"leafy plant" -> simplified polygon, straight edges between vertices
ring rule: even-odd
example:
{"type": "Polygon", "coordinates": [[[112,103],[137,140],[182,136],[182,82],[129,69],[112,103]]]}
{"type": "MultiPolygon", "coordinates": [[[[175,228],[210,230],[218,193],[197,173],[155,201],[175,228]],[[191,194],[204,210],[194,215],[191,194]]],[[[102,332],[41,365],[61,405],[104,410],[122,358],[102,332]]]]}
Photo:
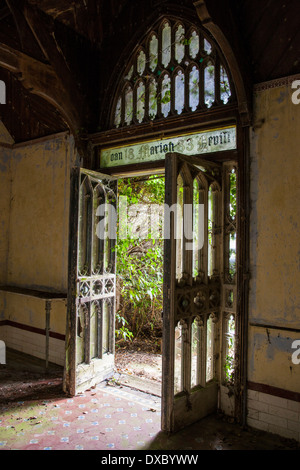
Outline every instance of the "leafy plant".
{"type": "MultiPolygon", "coordinates": [[[[134,234],[130,231],[135,221],[128,219],[128,238],[117,238],[117,284],[119,292],[117,318],[119,328],[116,328],[117,337],[130,340],[144,333],[146,329],[153,331],[160,324],[161,318],[163,295],[163,239],[153,239],[151,232],[145,236],[141,226],[141,235],[134,234]]],[[[124,179],[119,181],[119,194],[127,197],[127,206],[129,207],[135,204],[143,204],[151,206],[151,204],[163,204],[164,198],[164,179],[159,177],[124,179]]]]}
{"type": "Polygon", "coordinates": [[[226,346],[226,350],[227,350],[225,358],[224,365],[225,379],[226,383],[233,383],[234,379],[235,361],[235,322],[233,314],[228,320],[227,323],[226,346]]]}
{"type": "Polygon", "coordinates": [[[116,316],[116,322],[117,326],[116,331],[116,337],[125,340],[130,340],[130,342],[133,338],[133,334],[126,326],[128,323],[124,317],[122,317],[117,311],[116,316]]]}

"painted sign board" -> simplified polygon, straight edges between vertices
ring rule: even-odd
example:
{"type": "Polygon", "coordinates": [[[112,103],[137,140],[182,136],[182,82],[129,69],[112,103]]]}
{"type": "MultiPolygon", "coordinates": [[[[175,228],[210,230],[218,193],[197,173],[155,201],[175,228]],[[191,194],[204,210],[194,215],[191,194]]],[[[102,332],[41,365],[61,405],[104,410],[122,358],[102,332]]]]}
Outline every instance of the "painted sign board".
{"type": "Polygon", "coordinates": [[[151,140],[139,143],[109,148],[103,148],[100,152],[100,168],[106,168],[140,163],[143,162],[152,162],[164,159],[166,154],[175,152],[187,155],[195,155],[236,149],[236,127],[232,126],[200,132],[174,136],[155,140],[151,140]]]}

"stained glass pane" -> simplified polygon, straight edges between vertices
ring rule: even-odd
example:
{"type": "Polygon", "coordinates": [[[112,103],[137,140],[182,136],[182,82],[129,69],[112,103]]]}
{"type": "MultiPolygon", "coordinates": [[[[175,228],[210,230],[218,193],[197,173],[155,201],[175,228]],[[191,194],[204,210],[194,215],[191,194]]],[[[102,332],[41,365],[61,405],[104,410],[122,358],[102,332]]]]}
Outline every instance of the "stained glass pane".
{"type": "MultiPolygon", "coordinates": [[[[92,274],[102,274],[103,266],[103,237],[101,237],[101,230],[99,230],[99,219],[96,217],[93,218],[94,229],[94,233],[97,233],[97,236],[93,237],[92,250],[92,274]]],[[[95,214],[98,208],[105,202],[105,197],[100,185],[94,189],[93,206],[93,210],[95,214]]]]}
{"type": "Polygon", "coordinates": [[[229,249],[229,272],[231,279],[234,279],[234,277],[236,273],[236,234],[237,233],[233,232],[230,235],[229,244],[230,242],[229,249]]]}
{"type": "Polygon", "coordinates": [[[208,275],[211,276],[213,272],[214,252],[213,228],[214,224],[214,200],[212,188],[210,187],[208,194],[208,275]]]}
{"type": "Polygon", "coordinates": [[[127,125],[131,124],[133,117],[133,92],[131,88],[132,87],[128,87],[125,92],[125,121],[127,124],[127,125]]]}
{"type": "Polygon", "coordinates": [[[199,51],[199,37],[196,31],[193,31],[190,37],[189,51],[191,58],[193,58],[194,59],[197,55],[199,51]]]}
{"type": "Polygon", "coordinates": [[[177,63],[181,63],[184,57],[185,53],[185,35],[184,37],[185,31],[182,25],[179,25],[175,33],[175,56],[177,63]]]}
{"type": "Polygon", "coordinates": [[[156,117],[157,113],[157,84],[155,80],[153,78],[150,82],[149,87],[149,117],[150,119],[154,119],[156,117]]]}
{"type": "Polygon", "coordinates": [[[198,179],[195,179],[193,185],[193,234],[194,238],[193,261],[193,275],[194,277],[198,276],[199,271],[204,268],[201,264],[201,254],[203,249],[204,243],[204,191],[202,185],[198,179]]]}
{"type": "Polygon", "coordinates": [[[213,379],[214,374],[213,369],[213,353],[214,353],[213,349],[214,327],[214,325],[211,316],[207,321],[207,345],[206,366],[206,380],[207,382],[213,379]]]}
{"type": "Polygon", "coordinates": [[[80,306],[79,308],[77,320],[82,329],[80,336],[76,334],[76,364],[80,364],[84,362],[84,351],[85,333],[85,329],[81,327],[86,324],[85,323],[85,316],[83,306],[80,306]]]}
{"type": "Polygon", "coordinates": [[[90,330],[90,357],[93,358],[97,357],[98,353],[97,343],[98,337],[98,313],[96,308],[94,304],[92,302],[91,307],[90,330]]]}
{"type": "Polygon", "coordinates": [[[161,101],[161,110],[164,117],[167,117],[170,112],[171,106],[171,81],[170,77],[166,74],[162,82],[161,101]]]}
{"type": "Polygon", "coordinates": [[[205,103],[209,109],[211,107],[215,99],[215,67],[211,64],[209,64],[205,69],[204,75],[205,89],[205,103]]]}
{"type": "Polygon", "coordinates": [[[122,101],[120,96],[117,102],[115,114],[115,118],[114,123],[117,128],[120,126],[121,120],[121,109],[122,101]]]}
{"type": "Polygon", "coordinates": [[[105,217],[104,238],[103,250],[104,260],[104,273],[108,268],[110,260],[110,243],[111,241],[109,235],[110,216],[110,212],[111,207],[106,203],[108,202],[106,199],[105,204],[105,217]]]}
{"type": "Polygon", "coordinates": [[[137,108],[136,112],[137,116],[136,116],[139,123],[140,123],[143,121],[145,114],[145,86],[141,81],[137,89],[137,108]]]}
{"type": "Polygon", "coordinates": [[[132,77],[134,68],[133,65],[132,65],[127,74],[128,75],[125,75],[124,79],[126,80],[130,80],[132,77]]]}
{"type": "Polygon", "coordinates": [[[162,33],[162,64],[163,64],[165,68],[169,65],[171,58],[171,28],[170,26],[167,22],[164,26],[162,33]]]}
{"type": "Polygon", "coordinates": [[[204,50],[209,56],[212,50],[212,47],[210,43],[210,42],[205,39],[204,40],[204,50]]]}
{"type": "Polygon", "coordinates": [[[227,104],[228,101],[231,96],[231,92],[230,87],[228,76],[223,66],[221,66],[220,71],[220,90],[221,98],[224,104],[227,104]]]}
{"type": "MultiPolygon", "coordinates": [[[[170,20],[164,19],[161,23],[159,28],[150,32],[144,43],[140,45],[139,49],[126,68],[123,80],[123,87],[127,87],[125,92],[120,93],[112,116],[113,126],[117,128],[137,122],[143,122],[146,117],[151,120],[155,119],[161,110],[161,117],[165,117],[182,114],[185,107],[192,112],[197,112],[199,106],[205,104],[207,108],[211,108],[220,96],[220,104],[227,104],[231,96],[230,82],[225,67],[221,64],[217,75],[213,58],[207,57],[216,51],[210,38],[206,39],[195,25],[187,32],[183,24],[174,23],[170,20]],[[177,73],[174,64],[180,64],[182,71],[177,73]],[[144,85],[137,85],[143,76],[144,85]],[[220,80],[216,83],[216,78],[220,74],[220,80]],[[170,76],[170,68],[175,76],[170,76]],[[147,103],[144,102],[144,96],[147,96],[147,103]]],[[[218,63],[223,63],[220,59],[218,63]]]]}
{"type": "Polygon", "coordinates": [[[233,221],[234,220],[236,219],[237,199],[237,177],[236,170],[237,169],[233,168],[230,173],[229,179],[230,187],[230,202],[229,200],[230,205],[229,210],[230,208],[230,215],[233,221]]]}
{"type": "Polygon", "coordinates": [[[176,232],[175,236],[176,242],[176,277],[178,280],[182,278],[183,268],[183,220],[184,198],[184,183],[181,174],[179,174],[177,182],[177,205],[176,210],[177,208],[176,221],[176,232]]]}
{"type": "Polygon", "coordinates": [[[175,362],[174,367],[175,365],[174,376],[174,393],[176,394],[183,390],[182,377],[182,354],[183,344],[182,331],[182,327],[179,323],[178,325],[175,329],[175,362]]]}
{"type": "Polygon", "coordinates": [[[181,114],[183,110],[185,101],[185,86],[184,75],[182,71],[179,71],[175,78],[175,108],[179,115],[180,114],[181,114]]]}
{"type": "Polygon", "coordinates": [[[150,42],[149,47],[150,65],[150,70],[153,71],[156,69],[158,62],[158,40],[156,36],[154,35],[153,35],[150,42]]]}
{"type": "Polygon", "coordinates": [[[229,214],[231,219],[233,223],[231,227],[229,239],[229,271],[230,279],[234,279],[236,272],[236,254],[237,248],[236,235],[236,231],[232,229],[235,227],[236,216],[237,200],[237,187],[236,170],[233,168],[230,173],[229,178],[230,189],[229,204],[229,214]]]}
{"type": "Polygon", "coordinates": [[[145,69],[146,61],[146,57],[144,52],[142,51],[140,51],[140,52],[137,59],[137,71],[139,75],[142,75],[145,69]]]}
{"type": "Polygon", "coordinates": [[[189,105],[192,111],[196,110],[199,104],[199,70],[194,66],[191,71],[189,75],[189,105]]]}
{"type": "Polygon", "coordinates": [[[228,382],[234,382],[235,354],[235,319],[234,315],[231,315],[226,319],[225,330],[226,352],[224,360],[225,380],[228,382]]]}
{"type": "MultiPolygon", "coordinates": [[[[196,236],[198,235],[199,217],[199,210],[197,210],[197,208],[199,204],[199,183],[197,179],[194,179],[193,184],[193,203],[194,207],[193,218],[193,229],[195,234],[196,232],[196,236]]],[[[193,250],[193,277],[195,277],[198,275],[199,265],[199,250],[193,250]]]]}
{"type": "Polygon", "coordinates": [[[88,240],[89,208],[89,204],[90,200],[89,196],[89,192],[86,184],[82,183],[80,190],[79,211],[79,242],[78,265],[78,270],[81,276],[88,274],[88,240]]]}
{"type": "Polygon", "coordinates": [[[103,353],[107,353],[109,350],[109,346],[110,316],[110,307],[108,302],[104,300],[103,303],[103,329],[102,333],[103,337],[102,338],[103,353]]]}
{"type": "Polygon", "coordinates": [[[191,361],[191,387],[194,387],[200,383],[199,377],[200,367],[200,346],[201,332],[199,322],[200,321],[194,320],[192,326],[192,335],[191,356],[192,354],[191,361]]]}

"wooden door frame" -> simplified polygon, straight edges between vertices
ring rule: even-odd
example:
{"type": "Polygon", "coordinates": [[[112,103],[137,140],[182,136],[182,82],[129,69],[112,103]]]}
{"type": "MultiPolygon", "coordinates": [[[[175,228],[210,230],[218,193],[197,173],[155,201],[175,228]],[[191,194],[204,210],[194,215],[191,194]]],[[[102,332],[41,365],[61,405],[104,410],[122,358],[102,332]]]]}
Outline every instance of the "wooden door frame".
{"type": "Polygon", "coordinates": [[[235,417],[238,423],[245,427],[247,419],[247,388],[248,354],[248,331],[250,264],[250,163],[250,127],[240,125],[238,128],[237,139],[239,176],[237,189],[238,193],[237,246],[238,251],[237,276],[237,284],[236,286],[238,294],[237,303],[237,345],[240,355],[237,359],[237,364],[235,382],[235,417]]]}
{"type": "MultiPolygon", "coordinates": [[[[235,122],[237,130],[237,151],[221,152],[217,155],[204,155],[200,157],[208,161],[212,156],[221,162],[235,159],[238,164],[238,196],[237,247],[239,255],[237,274],[237,291],[239,292],[237,308],[237,349],[239,353],[236,372],[235,397],[236,420],[246,426],[247,378],[247,348],[248,314],[249,266],[249,225],[250,203],[249,158],[249,127],[243,126],[241,122],[236,115],[232,119],[227,116],[227,120],[219,122],[206,122],[198,127],[206,129],[235,122]]],[[[75,353],[75,339],[69,332],[74,331],[74,322],[76,322],[76,315],[74,297],[74,290],[76,286],[75,266],[77,266],[77,249],[78,237],[77,233],[78,219],[78,207],[80,166],[71,169],[71,177],[70,216],[69,220],[70,232],[69,240],[68,301],[68,312],[69,310],[66,338],[66,364],[69,354],[75,353]]],[[[99,138],[99,133],[92,139],[94,156],[92,169],[97,172],[104,172],[97,160],[98,151],[105,142],[107,147],[111,142],[122,141],[128,143],[121,137],[122,132],[114,135],[112,139],[107,139],[107,133],[99,138]]],[[[153,171],[164,168],[165,160],[157,162],[137,165],[129,165],[125,168],[105,169],[105,173],[117,176],[119,172],[126,171],[128,175],[133,174],[136,170],[153,171]]],[[[66,384],[74,382],[75,363],[69,368],[65,368],[66,384]]],[[[165,353],[163,360],[166,367],[174,367],[170,362],[170,357],[165,353]]],[[[172,387],[166,389],[164,393],[172,394],[172,387]]],[[[168,296],[168,287],[164,286],[164,295],[168,296]]],[[[185,129],[180,129],[181,134],[185,129]]],[[[140,135],[138,141],[142,140],[140,135]]]]}
{"type": "MultiPolygon", "coordinates": [[[[177,286],[176,265],[176,258],[177,241],[174,235],[176,231],[176,216],[171,210],[169,219],[165,220],[166,233],[171,234],[171,238],[165,239],[164,248],[164,294],[163,317],[163,356],[162,360],[163,372],[162,395],[162,430],[166,432],[175,432],[187,425],[217,410],[219,384],[221,384],[223,373],[220,367],[223,363],[222,342],[218,334],[215,338],[218,349],[215,353],[218,365],[216,372],[217,376],[217,381],[204,378],[196,387],[191,387],[191,321],[194,316],[200,315],[204,321],[202,334],[201,349],[197,352],[203,357],[200,361],[202,373],[206,366],[206,348],[207,320],[214,311],[213,307],[206,312],[197,311],[192,305],[189,315],[178,316],[179,308],[177,299],[180,291],[177,286]],[[182,318],[182,354],[183,359],[181,373],[182,387],[181,392],[175,395],[175,328],[179,318],[182,318]]],[[[214,183],[219,187],[217,209],[217,227],[222,227],[222,235],[218,243],[218,254],[216,254],[217,269],[220,276],[220,286],[222,294],[224,286],[229,282],[222,268],[224,252],[224,246],[225,226],[223,227],[225,219],[224,207],[225,199],[229,188],[221,183],[228,170],[221,164],[216,164],[213,160],[203,161],[202,155],[191,157],[175,153],[166,156],[165,203],[170,207],[175,207],[178,202],[177,185],[178,177],[181,172],[185,172],[188,179],[182,183],[185,189],[187,205],[192,203],[192,185],[191,174],[187,168],[195,166],[195,170],[204,175],[198,167],[202,164],[208,170],[213,169],[208,181],[213,181],[211,177],[216,169],[221,171],[214,183]],[[187,165],[186,171],[183,169],[187,165]]],[[[222,325],[225,318],[223,311],[223,295],[220,299],[220,304],[217,308],[218,328],[223,333],[222,325]]],[[[192,273],[192,252],[187,252],[186,266],[182,266],[183,272],[192,273]]],[[[186,291],[187,296],[198,287],[194,280],[192,284],[187,280],[186,291]]],[[[208,278],[203,284],[212,288],[212,284],[207,284],[208,278]]],[[[230,169],[235,162],[230,158],[230,169]]],[[[190,297],[189,301],[194,302],[190,297]]]]}
{"type": "MultiPolygon", "coordinates": [[[[101,174],[77,165],[71,168],[70,177],[70,195],[69,218],[69,241],[68,264],[68,286],[67,307],[66,332],[65,349],[66,353],[63,383],[63,388],[64,392],[71,396],[76,396],[76,376],[77,372],[76,355],[76,348],[77,338],[76,334],[77,328],[77,312],[78,306],[77,299],[79,298],[78,277],[78,252],[79,232],[78,234],[79,222],[80,190],[81,186],[81,175],[85,174],[92,178],[106,177],[112,179],[109,175],[101,174]]],[[[110,349],[115,349],[114,326],[110,324],[111,328],[109,336],[110,349]]],[[[85,351],[85,356],[88,358],[90,365],[92,361],[89,355],[85,351]]],[[[96,359],[103,360],[102,354],[96,359]]],[[[113,323],[115,320],[115,315],[113,315],[113,323]]],[[[113,298],[115,298],[115,287],[114,292],[113,298]]]]}
{"type": "Polygon", "coordinates": [[[74,397],[76,392],[74,385],[76,381],[76,335],[71,333],[76,332],[76,318],[77,314],[76,309],[77,270],[78,258],[78,234],[79,212],[80,169],[80,166],[75,166],[71,169],[70,180],[70,197],[69,220],[69,241],[68,264],[68,284],[67,313],[66,338],[66,353],[64,375],[63,385],[64,387],[64,392],[74,397]],[[72,358],[72,364],[70,358],[72,358]]]}

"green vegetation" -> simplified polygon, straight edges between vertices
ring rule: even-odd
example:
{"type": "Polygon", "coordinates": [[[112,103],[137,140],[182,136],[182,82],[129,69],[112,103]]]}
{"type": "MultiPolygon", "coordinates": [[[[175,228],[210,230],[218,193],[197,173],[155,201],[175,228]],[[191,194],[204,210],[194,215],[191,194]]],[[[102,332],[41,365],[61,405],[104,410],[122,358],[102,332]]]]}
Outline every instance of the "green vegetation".
{"type": "MultiPolygon", "coordinates": [[[[140,236],[137,229],[133,235],[130,231],[136,222],[129,212],[127,238],[117,238],[117,290],[118,288],[116,333],[118,339],[132,340],[136,338],[148,337],[161,330],[161,322],[163,295],[163,238],[153,239],[151,233],[142,233],[142,226],[140,236]]],[[[124,179],[119,181],[119,196],[127,196],[127,208],[137,204],[147,205],[150,211],[153,204],[164,205],[164,178],[151,176],[151,177],[124,179]]]]}

